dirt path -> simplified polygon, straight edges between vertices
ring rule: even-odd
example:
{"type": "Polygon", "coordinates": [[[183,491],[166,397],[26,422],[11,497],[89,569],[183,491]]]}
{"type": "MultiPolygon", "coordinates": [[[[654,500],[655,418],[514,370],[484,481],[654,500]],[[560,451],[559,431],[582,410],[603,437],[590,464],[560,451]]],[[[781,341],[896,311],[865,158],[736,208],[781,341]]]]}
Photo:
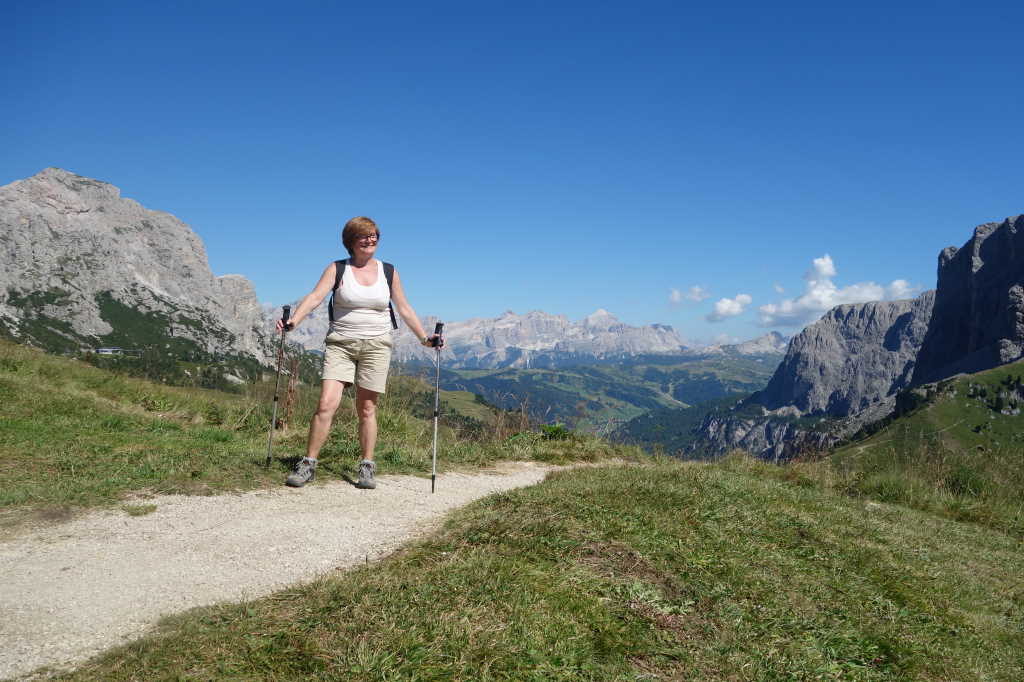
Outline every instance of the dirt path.
{"type": "Polygon", "coordinates": [[[155,512],[134,518],[121,511],[101,512],[24,534],[0,544],[0,678],[20,677],[43,665],[68,666],[146,633],[162,616],[202,605],[255,598],[323,573],[377,558],[434,527],[447,511],[489,494],[539,482],[553,468],[529,463],[513,463],[488,472],[469,474],[448,473],[437,477],[437,492],[431,496],[429,479],[400,476],[380,476],[377,491],[361,491],[344,482],[317,483],[302,489],[277,489],[211,497],[162,496],[146,502],[158,505],[155,512]]]}

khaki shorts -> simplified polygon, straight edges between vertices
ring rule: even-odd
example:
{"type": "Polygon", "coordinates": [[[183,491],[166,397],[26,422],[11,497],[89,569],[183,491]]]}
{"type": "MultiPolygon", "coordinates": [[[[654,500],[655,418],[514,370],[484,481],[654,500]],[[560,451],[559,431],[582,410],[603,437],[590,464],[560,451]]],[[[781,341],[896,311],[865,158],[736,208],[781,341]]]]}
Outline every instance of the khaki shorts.
{"type": "Polygon", "coordinates": [[[385,390],[393,345],[391,332],[376,337],[364,339],[345,338],[335,334],[327,335],[322,379],[339,381],[349,384],[355,383],[359,387],[382,394],[385,390]]]}

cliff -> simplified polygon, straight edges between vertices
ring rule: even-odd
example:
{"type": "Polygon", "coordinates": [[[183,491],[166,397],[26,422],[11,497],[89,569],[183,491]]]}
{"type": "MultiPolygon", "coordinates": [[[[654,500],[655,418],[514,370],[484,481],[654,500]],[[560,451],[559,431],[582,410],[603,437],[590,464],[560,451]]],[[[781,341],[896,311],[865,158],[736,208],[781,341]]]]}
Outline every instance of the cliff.
{"type": "Polygon", "coordinates": [[[913,300],[883,301],[854,305],[842,305],[834,308],[791,340],[786,355],[767,386],[754,400],[769,411],[781,410],[798,415],[825,415],[843,417],[862,410],[893,395],[910,384],[917,356],[927,330],[935,298],[935,291],[930,291],[913,300]]]}
{"type": "Polygon", "coordinates": [[[998,223],[989,223],[977,226],[972,237],[962,248],[948,247],[938,257],[938,285],[933,316],[919,353],[913,379],[915,384],[935,381],[959,373],[971,373],[1024,358],[1024,215],[1019,215],[998,223]]]}
{"type": "Polygon", "coordinates": [[[52,167],[35,176],[0,187],[0,329],[19,340],[57,351],[86,350],[106,343],[152,345],[171,338],[207,354],[240,354],[268,362],[272,355],[263,328],[262,311],[250,281],[239,275],[213,276],[202,241],[187,225],[168,213],[150,210],[130,199],[122,198],[118,187],[52,167]]]}
{"type": "Polygon", "coordinates": [[[718,453],[741,447],[768,459],[791,457],[815,447],[824,450],[865,425],[891,415],[899,392],[963,373],[974,373],[1024,358],[1024,216],[1017,215],[1002,222],[979,225],[963,248],[947,247],[939,256],[937,288],[913,300],[838,306],[792,339],[785,357],[766,387],[729,413],[709,414],[699,428],[699,442],[693,446],[693,452],[718,453]]]}

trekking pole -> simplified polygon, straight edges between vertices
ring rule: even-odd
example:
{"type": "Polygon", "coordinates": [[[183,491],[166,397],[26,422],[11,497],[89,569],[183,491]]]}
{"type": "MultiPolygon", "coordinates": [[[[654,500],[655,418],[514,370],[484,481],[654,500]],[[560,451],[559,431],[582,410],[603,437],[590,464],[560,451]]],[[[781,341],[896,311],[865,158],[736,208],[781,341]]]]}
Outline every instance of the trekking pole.
{"type": "Polygon", "coordinates": [[[272,417],[270,425],[268,440],[268,449],[265,464],[265,468],[269,468],[272,460],[272,450],[273,434],[276,427],[276,418],[278,402],[278,394],[280,377],[286,333],[289,327],[290,306],[286,304],[283,308],[281,337],[277,361],[277,368],[273,401],[272,417]]]}
{"type": "Polygon", "coordinates": [[[431,339],[431,344],[436,350],[435,364],[436,368],[435,391],[435,400],[433,416],[433,443],[432,464],[431,487],[431,494],[435,492],[437,450],[438,424],[439,412],[439,386],[440,364],[440,357],[442,341],[441,336],[443,329],[443,322],[436,323],[434,332],[435,338],[431,339]]]}

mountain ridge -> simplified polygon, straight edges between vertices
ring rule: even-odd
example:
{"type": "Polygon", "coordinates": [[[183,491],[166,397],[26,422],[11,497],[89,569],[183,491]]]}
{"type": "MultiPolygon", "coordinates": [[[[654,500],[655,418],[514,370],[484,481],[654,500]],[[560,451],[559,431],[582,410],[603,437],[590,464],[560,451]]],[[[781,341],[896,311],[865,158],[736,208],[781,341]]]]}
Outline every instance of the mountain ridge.
{"type": "Polygon", "coordinates": [[[116,186],[53,167],[0,188],[0,326],[8,336],[56,351],[90,350],[114,338],[133,343],[162,341],[209,355],[243,354],[269,364],[273,353],[263,328],[263,315],[251,281],[240,275],[213,276],[203,242],[191,228],[170,213],[151,210],[125,197],[116,186]]]}
{"type": "Polygon", "coordinates": [[[971,371],[989,369],[1024,357],[1024,216],[1018,215],[997,223],[979,225],[963,248],[948,247],[939,254],[937,288],[909,301],[881,302],[837,306],[795,337],[767,387],[730,410],[708,414],[700,426],[691,453],[723,453],[738,447],[765,458],[782,459],[829,448],[866,426],[892,415],[902,391],[971,371]]]}
{"type": "MultiPolygon", "coordinates": [[[[535,368],[553,369],[647,355],[680,356],[689,357],[722,354],[781,356],[789,339],[775,331],[738,344],[718,344],[710,346],[688,346],[671,325],[655,323],[638,326],[627,325],[607,310],[600,308],[576,322],[564,315],[533,310],[520,315],[509,309],[493,318],[477,317],[445,323],[446,365],[463,369],[535,368]]],[[[320,350],[329,325],[325,303],[313,311],[289,337],[309,350],[320,350]]],[[[402,333],[403,324],[399,321],[400,329],[396,335],[394,359],[398,362],[417,364],[433,364],[433,351],[422,347],[411,335],[402,333]]],[[[281,311],[278,306],[265,305],[265,329],[272,330],[281,311]]],[[[432,329],[437,318],[427,317],[422,320],[424,329],[432,329]]]]}

